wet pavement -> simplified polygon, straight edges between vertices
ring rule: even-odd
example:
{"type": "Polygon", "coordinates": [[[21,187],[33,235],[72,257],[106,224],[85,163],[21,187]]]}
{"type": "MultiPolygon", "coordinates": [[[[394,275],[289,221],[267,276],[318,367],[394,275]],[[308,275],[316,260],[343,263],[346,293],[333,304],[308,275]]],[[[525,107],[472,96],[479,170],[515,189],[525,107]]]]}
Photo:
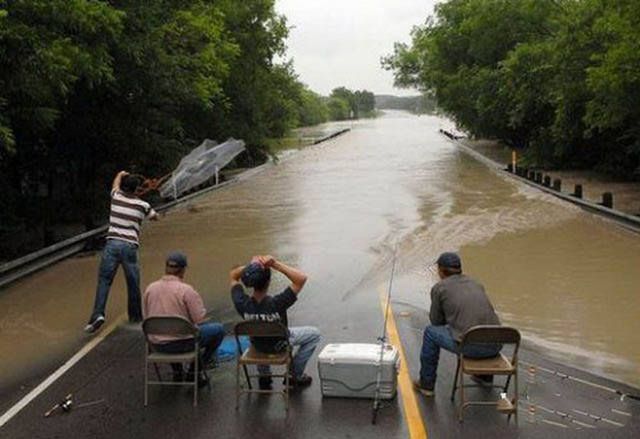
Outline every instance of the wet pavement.
{"type": "MultiPolygon", "coordinates": [[[[375,342],[382,328],[380,289],[386,282],[395,248],[398,256],[398,286],[393,295],[393,310],[409,314],[395,316],[410,370],[417,374],[420,339],[429,303],[426,293],[435,280],[425,267],[443,250],[460,249],[467,271],[484,282],[503,321],[521,328],[530,345],[525,359],[548,365],[550,370],[560,367],[580,375],[571,365],[638,386],[640,349],[633,335],[639,330],[636,315],[640,238],[580,210],[505,179],[459,151],[437,133],[439,119],[391,113],[379,119],[358,122],[350,133],[324,144],[306,148],[245,181],[208,194],[168,214],[162,222],[146,226],[141,250],[143,285],[160,276],[166,252],[180,248],[191,257],[187,280],[201,292],[215,320],[234,321],[226,284],[228,269],[258,253],[271,253],[309,273],[310,280],[291,314],[292,324],[316,325],[324,332],[323,343],[348,341],[375,342]]],[[[0,430],[3,437],[81,437],[219,436],[310,437],[408,437],[402,396],[381,411],[378,426],[370,426],[370,401],[322,399],[317,384],[294,397],[291,413],[285,417],[281,398],[245,397],[239,413],[233,410],[233,364],[226,363],[213,373],[213,391],[204,390],[198,408],[192,408],[188,389],[152,389],[149,408],[142,408],[142,340],[139,331],[118,329],[0,430]],[[78,402],[105,399],[103,403],[50,419],[41,418],[45,410],[72,390],[78,402]]],[[[92,303],[98,256],[70,259],[0,292],[0,352],[12,352],[0,359],[0,410],[6,410],[90,339],[80,333],[92,303]]],[[[549,437],[559,429],[584,437],[624,437],[637,429],[637,404],[630,400],[615,406],[616,397],[551,381],[540,390],[541,406],[562,411],[573,400],[580,412],[606,414],[622,426],[604,423],[595,430],[574,423],[560,428],[557,414],[528,424],[522,415],[518,432],[493,410],[484,408],[459,427],[449,397],[453,357],[444,355],[436,400],[419,402],[430,437],[512,437],[549,437]]],[[[123,279],[118,278],[113,288],[107,315],[109,324],[122,313],[125,303],[123,279]]],[[[620,389],[624,386],[588,375],[589,379],[620,389]]],[[[317,379],[315,357],[310,364],[311,375],[317,379]]],[[[274,282],[273,289],[284,287],[283,279],[274,282]]]]}
{"type": "MultiPolygon", "coordinates": [[[[379,413],[377,425],[371,425],[371,400],[322,398],[319,391],[315,361],[311,361],[309,372],[316,381],[309,389],[293,392],[290,413],[286,415],[280,396],[242,396],[239,411],[234,410],[235,387],[234,362],[222,363],[210,373],[213,388],[201,390],[198,407],[192,407],[191,389],[151,388],[148,408],[143,406],[143,339],[139,329],[119,328],[94,350],[7,424],[2,431],[4,438],[88,438],[219,437],[364,438],[400,438],[411,437],[404,417],[407,389],[401,388],[399,397],[386,403],[379,413]],[[101,401],[94,405],[43,418],[43,413],[71,391],[77,404],[101,401]]],[[[550,361],[526,348],[521,354],[519,426],[507,422],[505,417],[489,407],[474,407],[466,410],[464,424],[457,423],[455,403],[449,400],[455,364],[454,355],[442,354],[435,398],[426,398],[416,395],[428,437],[502,438],[511,437],[534,438],[562,437],[569,438],[628,438],[640,433],[640,403],[628,399],[621,401],[619,396],[602,389],[610,386],[623,391],[634,390],[550,361]],[[527,375],[528,364],[536,364],[537,372],[533,381],[527,375]],[[545,370],[576,377],[584,382],[558,377],[545,370]],[[532,417],[529,411],[531,405],[537,409],[532,417]]],[[[345,305],[341,310],[325,300],[309,300],[299,304],[291,315],[293,324],[315,323],[323,330],[324,342],[372,340],[382,324],[381,304],[354,294],[347,302],[358,310],[347,314],[345,305]],[[311,315],[327,312],[323,321],[307,318],[311,315]]],[[[416,376],[419,366],[418,356],[422,329],[426,323],[425,312],[405,303],[399,298],[392,303],[395,321],[411,375],[416,376]]],[[[478,389],[467,392],[469,398],[490,400],[498,398],[497,392],[478,389]]],[[[405,291],[406,278],[398,282],[397,291],[405,291]]],[[[166,365],[162,373],[170,372],[166,365]]]]}

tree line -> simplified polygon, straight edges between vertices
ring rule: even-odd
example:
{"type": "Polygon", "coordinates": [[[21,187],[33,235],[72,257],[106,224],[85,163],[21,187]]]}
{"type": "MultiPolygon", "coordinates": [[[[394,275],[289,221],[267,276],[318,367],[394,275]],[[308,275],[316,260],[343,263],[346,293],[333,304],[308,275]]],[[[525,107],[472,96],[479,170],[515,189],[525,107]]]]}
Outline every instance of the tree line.
{"type": "Polygon", "coordinates": [[[592,168],[628,179],[640,179],[640,65],[640,2],[633,0],[450,0],[437,5],[434,14],[421,26],[413,28],[411,45],[396,43],[394,53],[383,59],[383,66],[393,71],[397,85],[434,92],[439,106],[461,127],[474,136],[500,139],[509,145],[524,150],[528,164],[551,167],[592,168]]]}
{"type": "Polygon", "coordinates": [[[13,0],[0,0],[0,233],[0,259],[7,259],[53,242],[69,234],[104,223],[108,208],[107,189],[114,174],[122,168],[151,177],[169,172],[184,154],[207,138],[222,140],[232,137],[245,139],[248,152],[237,160],[248,166],[265,161],[267,154],[264,139],[282,137],[290,128],[344,118],[343,103],[358,116],[365,108],[360,101],[347,98],[362,92],[350,92],[326,98],[314,93],[299,81],[291,62],[277,62],[284,56],[288,29],[285,17],[276,13],[273,0],[13,0]],[[65,232],[60,224],[70,224],[65,232]]]}
{"type": "Polygon", "coordinates": [[[386,109],[402,110],[417,114],[433,114],[437,112],[437,104],[434,97],[429,93],[425,93],[416,96],[375,95],[375,102],[376,108],[381,110],[386,109]]]}

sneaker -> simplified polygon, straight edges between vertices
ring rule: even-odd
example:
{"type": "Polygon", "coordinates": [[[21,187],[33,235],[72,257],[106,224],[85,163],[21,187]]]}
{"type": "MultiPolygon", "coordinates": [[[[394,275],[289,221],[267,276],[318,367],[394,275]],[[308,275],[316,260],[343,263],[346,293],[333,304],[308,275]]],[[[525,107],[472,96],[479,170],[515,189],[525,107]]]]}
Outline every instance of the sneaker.
{"type": "Polygon", "coordinates": [[[91,319],[87,325],[85,326],[84,331],[88,333],[93,333],[95,332],[104,324],[105,320],[104,316],[100,315],[95,318],[91,319]]]}
{"type": "Polygon", "coordinates": [[[268,377],[259,377],[259,389],[262,390],[272,390],[272,385],[273,381],[272,378],[267,376],[268,377]]]}
{"type": "Polygon", "coordinates": [[[493,385],[493,375],[471,375],[471,379],[476,383],[482,386],[489,386],[489,387],[493,385]]]}
{"type": "MultiPolygon", "coordinates": [[[[310,386],[312,383],[312,377],[309,376],[305,374],[300,375],[302,376],[296,377],[290,376],[289,381],[289,386],[292,387],[302,388],[310,386]]],[[[283,379],[283,384],[285,384],[284,380],[283,379]]]]}
{"type": "Polygon", "coordinates": [[[434,395],[434,389],[433,387],[425,386],[422,385],[419,380],[415,380],[414,382],[413,380],[413,388],[424,396],[430,397],[434,395]]]}

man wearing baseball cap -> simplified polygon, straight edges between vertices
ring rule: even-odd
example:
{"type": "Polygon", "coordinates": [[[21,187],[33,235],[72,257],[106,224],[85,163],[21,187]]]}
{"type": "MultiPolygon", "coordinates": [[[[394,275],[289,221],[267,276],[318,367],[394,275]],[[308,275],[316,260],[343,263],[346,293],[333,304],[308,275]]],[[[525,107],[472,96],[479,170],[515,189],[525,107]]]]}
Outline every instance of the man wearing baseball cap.
{"type": "MultiPolygon", "coordinates": [[[[307,276],[302,271],[289,266],[269,255],[264,256],[255,256],[248,265],[237,267],[230,272],[231,292],[232,300],[237,311],[246,320],[254,320],[270,322],[278,322],[288,326],[287,311],[296,301],[307,280],[307,276]],[[271,269],[281,273],[291,282],[281,293],[272,296],[268,294],[271,277],[271,269]],[[244,286],[252,288],[251,294],[246,294],[244,286]]],[[[290,382],[293,386],[301,388],[309,386],[313,379],[304,372],[306,365],[317,346],[321,337],[319,330],[311,325],[303,327],[289,327],[289,345],[299,347],[293,359],[290,382]]],[[[263,338],[252,341],[255,348],[259,351],[267,353],[279,352],[287,341],[271,338],[263,338]]],[[[263,390],[270,390],[272,386],[272,380],[269,366],[259,365],[258,370],[260,375],[259,380],[259,387],[263,390]]]]}
{"type": "MultiPolygon", "coordinates": [[[[414,388],[425,396],[432,396],[434,392],[438,362],[441,347],[456,354],[459,352],[458,344],[462,335],[470,328],[477,325],[499,325],[500,321],[482,285],[462,273],[462,266],[460,258],[456,253],[447,252],[441,254],[437,260],[438,274],[441,280],[433,286],[431,290],[430,325],[425,328],[421,353],[421,360],[420,379],[414,382],[414,388]]],[[[472,358],[488,358],[495,357],[500,351],[501,345],[473,345],[464,351],[465,356],[472,358]]],[[[493,376],[475,376],[476,381],[491,383],[493,376]]]]}
{"type": "MultiPolygon", "coordinates": [[[[183,253],[175,251],[168,255],[165,266],[165,275],[160,279],[150,284],[147,288],[144,295],[144,310],[145,318],[157,316],[182,316],[200,328],[199,343],[202,349],[200,360],[205,368],[210,362],[216,350],[224,338],[224,330],[222,324],[211,322],[205,322],[206,311],[201,297],[192,286],[183,281],[187,266],[187,258],[183,253]]],[[[192,351],[194,345],[193,338],[186,338],[167,335],[149,335],[149,341],[157,351],[168,353],[182,353],[192,351]]],[[[181,363],[172,364],[175,381],[183,381],[183,371],[181,363]]],[[[208,384],[204,374],[198,377],[200,386],[208,384]]],[[[189,371],[188,380],[192,380],[193,371],[189,371]]]]}

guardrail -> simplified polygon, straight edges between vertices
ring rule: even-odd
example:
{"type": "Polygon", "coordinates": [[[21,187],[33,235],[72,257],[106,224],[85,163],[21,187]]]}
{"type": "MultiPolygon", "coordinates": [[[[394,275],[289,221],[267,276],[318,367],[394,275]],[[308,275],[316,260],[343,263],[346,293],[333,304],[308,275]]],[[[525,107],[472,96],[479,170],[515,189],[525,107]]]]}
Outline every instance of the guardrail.
{"type": "Polygon", "coordinates": [[[333,138],[337,137],[350,131],[352,129],[348,128],[345,128],[322,138],[316,140],[311,144],[316,145],[326,141],[333,138]]]}
{"type": "MultiPolygon", "coordinates": [[[[99,227],[54,244],[6,263],[0,265],[0,288],[62,260],[82,252],[87,249],[87,244],[93,240],[100,238],[108,231],[108,224],[99,227]]],[[[269,164],[267,163],[244,172],[233,178],[214,186],[210,186],[154,208],[157,212],[162,212],[207,193],[222,188],[256,173],[269,164]]]]}
{"type": "Polygon", "coordinates": [[[539,183],[523,177],[513,172],[507,171],[502,164],[487,157],[470,147],[464,144],[461,139],[446,133],[442,132],[445,136],[468,154],[499,172],[521,182],[561,199],[576,205],[588,211],[615,221],[618,224],[628,230],[638,233],[640,233],[640,217],[633,216],[606,206],[583,199],[570,194],[564,193],[552,186],[539,183]]]}
{"type": "MultiPolygon", "coordinates": [[[[87,244],[92,240],[101,238],[108,230],[108,224],[99,227],[54,244],[0,265],[0,289],[9,284],[60,261],[77,254],[87,249],[87,244]]],[[[249,169],[234,177],[217,185],[210,186],[154,208],[158,212],[165,211],[212,191],[217,190],[239,181],[245,180],[274,164],[270,161],[259,166],[249,169]]],[[[351,128],[346,128],[316,140],[313,144],[318,144],[348,132],[351,128]]]]}

